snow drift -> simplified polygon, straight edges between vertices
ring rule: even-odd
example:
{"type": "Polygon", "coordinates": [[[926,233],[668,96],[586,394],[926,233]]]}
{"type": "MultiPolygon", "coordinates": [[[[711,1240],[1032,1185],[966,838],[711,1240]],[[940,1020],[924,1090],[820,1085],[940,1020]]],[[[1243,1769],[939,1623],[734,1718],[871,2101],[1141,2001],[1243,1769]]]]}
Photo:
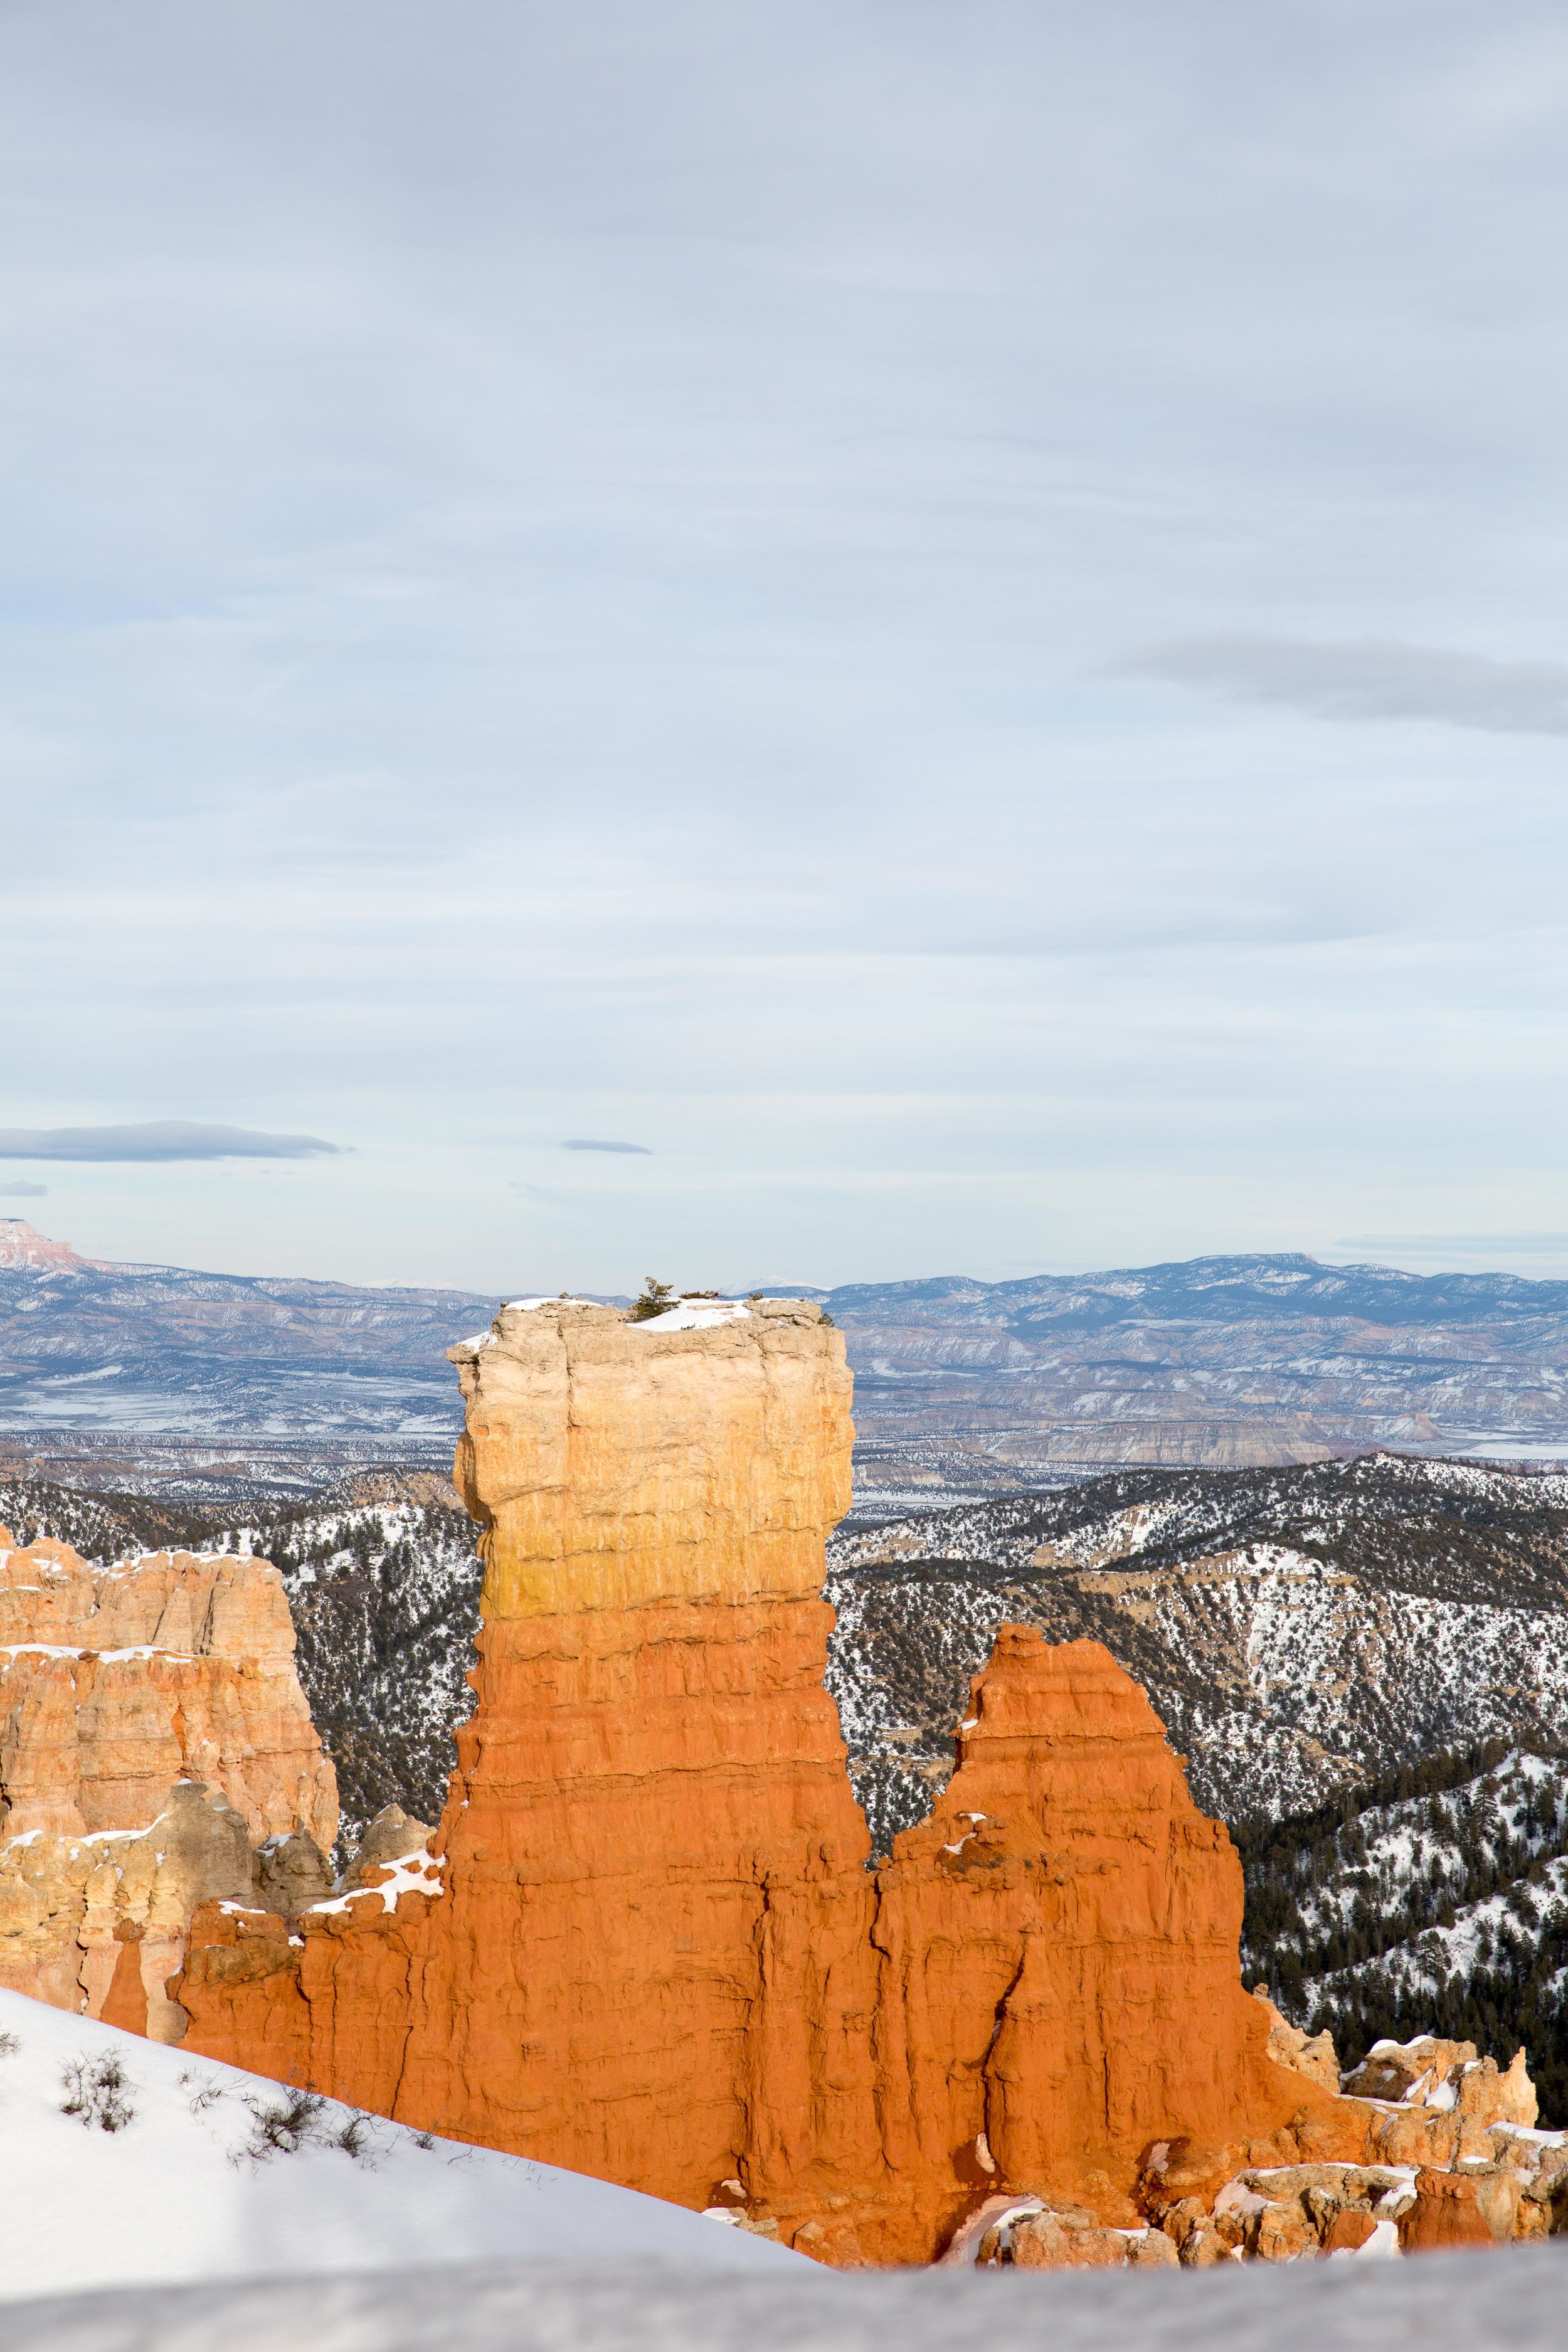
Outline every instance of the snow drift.
{"type": "Polygon", "coordinates": [[[813,2267],[785,2248],[639,2193],[542,2164],[435,2138],[0,1990],[0,2207],[6,2218],[0,2300],[112,2286],[378,2270],[444,2263],[632,2257],[662,2259],[689,2268],[813,2267]]]}

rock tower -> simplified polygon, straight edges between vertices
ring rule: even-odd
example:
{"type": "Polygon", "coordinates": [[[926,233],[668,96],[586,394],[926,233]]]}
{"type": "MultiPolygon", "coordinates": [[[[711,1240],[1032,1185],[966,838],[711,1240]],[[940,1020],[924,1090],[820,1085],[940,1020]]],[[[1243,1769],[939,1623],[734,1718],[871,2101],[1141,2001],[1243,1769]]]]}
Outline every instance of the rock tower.
{"type": "Polygon", "coordinates": [[[958,1736],[958,1770],[933,1814],[874,1873],[824,1674],[831,1612],[821,1599],[825,1537],[849,1503],[850,1388],[842,1337],[802,1301],[690,1302],[640,1325],[599,1306],[565,1299],[508,1306],[489,1334],[455,1350],[468,1410],[456,1470],[487,1563],[475,1692],[437,1846],[438,1892],[400,1874],[292,1918],[226,1906],[199,1915],[179,1991],[195,2048],[447,2135],[507,2148],[698,2206],[743,2193],[747,2220],[837,2260],[928,2261],[987,2192],[1019,2183],[1127,2200],[1145,2147],[1161,2137],[1230,2142],[1279,2131],[1329,2095],[1267,2058],[1268,2020],[1238,1982],[1241,1872],[1222,1827],[1199,1815],[1145,1696],[1097,1644],[1048,1648],[1035,1632],[1005,1627],[958,1736]]]}

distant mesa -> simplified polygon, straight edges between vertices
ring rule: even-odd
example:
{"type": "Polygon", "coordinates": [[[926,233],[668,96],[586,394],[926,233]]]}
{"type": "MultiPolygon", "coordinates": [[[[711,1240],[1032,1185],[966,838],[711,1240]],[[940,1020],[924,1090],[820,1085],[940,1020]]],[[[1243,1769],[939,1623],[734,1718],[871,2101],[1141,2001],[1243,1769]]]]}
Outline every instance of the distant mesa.
{"type": "Polygon", "coordinates": [[[0,1266],[40,1269],[55,1266],[86,1266],[93,1262],[82,1258],[69,1244],[51,1239],[39,1233],[28,1221],[19,1218],[0,1218],[0,1266]]]}
{"type": "MultiPolygon", "coordinates": [[[[0,1433],[53,1432],[73,1459],[77,1439],[121,1443],[136,1432],[160,1454],[166,1444],[201,1447],[217,1435],[241,1433],[275,1461],[312,1459],[325,1477],[342,1459],[409,1462],[446,1466],[458,1415],[445,1376],[443,1350],[494,1307],[495,1297],[452,1289],[375,1287],[282,1277],[234,1275],[86,1255],[22,1219],[0,1215],[0,1433]]],[[[289,1488],[317,1478],[302,1469],[286,1476],[289,1488]]]]}
{"type": "MultiPolygon", "coordinates": [[[[1503,1273],[1416,1275],[1394,1267],[1329,1265],[1300,1254],[1239,1255],[990,1284],[964,1276],[835,1286],[781,1280],[736,1284],[730,1295],[814,1298],[844,1332],[858,1382],[857,1487],[875,1506],[1015,1492],[1127,1465],[1228,1469],[1315,1461],[1377,1448],[1514,1461],[1568,1457],[1568,1284],[1503,1273]]],[[[384,1288],[143,1265],[88,1274],[96,1261],[0,1254],[0,1427],[288,1431],[296,1444],[374,1433],[378,1448],[445,1441],[458,1416],[438,1370],[441,1352],[523,1284],[489,1293],[384,1288]],[[59,1386],[112,1360],[134,1369],[114,1401],[59,1386]]]]}

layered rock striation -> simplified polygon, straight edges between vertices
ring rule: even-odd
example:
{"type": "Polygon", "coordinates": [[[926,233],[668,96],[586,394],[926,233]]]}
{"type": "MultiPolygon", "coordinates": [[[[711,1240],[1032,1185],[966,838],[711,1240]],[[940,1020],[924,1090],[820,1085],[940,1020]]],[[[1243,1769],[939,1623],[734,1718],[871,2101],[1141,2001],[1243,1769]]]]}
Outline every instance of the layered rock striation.
{"type": "Polygon", "coordinates": [[[154,1553],[106,1570],[87,1564],[67,1545],[45,1539],[21,1549],[0,1528],[0,1985],[174,2041],[185,2022],[164,1986],[182,1963],[192,1913],[212,1899],[251,1898],[260,1853],[294,1836],[330,1848],[337,1826],[336,1787],[293,1669],[294,1633],[279,1574],[258,1559],[154,1553]]]}
{"type": "Polygon", "coordinates": [[[474,1717],[463,1727],[435,1868],[389,1854],[382,1876],[294,1918],[226,1906],[200,1916],[181,1986],[193,2046],[423,2126],[735,2214],[832,2260],[929,2260],[986,2196],[1016,2186],[1081,2194],[1132,2226],[1141,2155],[1160,2136],[1226,2141],[1294,2158],[1334,2103],[1321,2084],[1268,2058],[1269,2020],[1239,1986],[1240,1870],[1222,1829],[1198,1814],[1146,1697],[1101,1648],[1005,1627],[959,1733],[959,1768],[932,1820],[907,1832],[875,1874],[825,1675],[824,1538],[849,1501],[850,1391],[841,1338],[808,1302],[691,1303],[640,1325],[595,1305],[560,1299],[506,1307],[489,1334],[455,1350],[467,1405],[458,1483],[481,1528],[485,1573],[474,1717]]]}
{"type": "Polygon", "coordinates": [[[44,1235],[27,1221],[20,1218],[0,1217],[0,1267],[47,1270],[62,1267],[83,1267],[94,1263],[82,1259],[71,1245],[44,1235]]]}

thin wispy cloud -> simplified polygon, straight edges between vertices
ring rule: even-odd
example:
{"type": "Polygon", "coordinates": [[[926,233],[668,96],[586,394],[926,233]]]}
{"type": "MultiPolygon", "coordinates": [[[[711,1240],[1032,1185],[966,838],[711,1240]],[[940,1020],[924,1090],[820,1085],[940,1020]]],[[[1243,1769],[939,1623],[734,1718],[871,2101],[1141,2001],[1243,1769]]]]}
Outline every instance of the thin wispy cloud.
{"type": "Polygon", "coordinates": [[[343,1147],[307,1134],[271,1133],[224,1125],[180,1121],[157,1121],[146,1123],[44,1129],[13,1128],[0,1129],[0,1159],[84,1162],[163,1162],[226,1160],[300,1159],[339,1154],[343,1147]]]}
{"type": "Polygon", "coordinates": [[[649,1149],[626,1140],[576,1138],[566,1139],[562,1148],[568,1150],[642,1156],[654,1156],[649,1149]]]}
{"type": "Polygon", "coordinates": [[[46,1198],[47,1189],[45,1185],[26,1181],[0,1184],[0,1197],[12,1198],[46,1198]]]}
{"type": "Polygon", "coordinates": [[[1568,663],[1506,662],[1455,650],[1371,638],[1334,642],[1240,634],[1195,636],[1153,644],[1125,656],[1110,666],[1114,673],[1162,679],[1215,692],[1234,699],[1283,705],[1313,717],[1343,721],[1425,721],[1499,733],[1568,734],[1568,663]]]}

